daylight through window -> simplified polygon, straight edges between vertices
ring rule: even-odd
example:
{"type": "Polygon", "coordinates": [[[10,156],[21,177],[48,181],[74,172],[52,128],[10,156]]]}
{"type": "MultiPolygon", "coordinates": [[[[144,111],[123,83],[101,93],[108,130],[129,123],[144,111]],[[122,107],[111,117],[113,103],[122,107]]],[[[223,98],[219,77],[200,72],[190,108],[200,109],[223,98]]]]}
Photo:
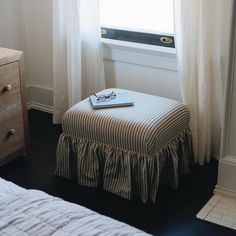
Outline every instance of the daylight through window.
{"type": "Polygon", "coordinates": [[[105,38],[127,41],[150,44],[170,47],[174,47],[174,39],[173,34],[174,34],[173,11],[173,0],[105,0],[100,0],[100,21],[102,29],[102,36],[105,38]]]}
{"type": "Polygon", "coordinates": [[[173,0],[100,0],[100,16],[101,26],[107,28],[111,28],[142,32],[158,34],[165,33],[169,34],[173,34],[174,30],[173,23],[173,0]]]}

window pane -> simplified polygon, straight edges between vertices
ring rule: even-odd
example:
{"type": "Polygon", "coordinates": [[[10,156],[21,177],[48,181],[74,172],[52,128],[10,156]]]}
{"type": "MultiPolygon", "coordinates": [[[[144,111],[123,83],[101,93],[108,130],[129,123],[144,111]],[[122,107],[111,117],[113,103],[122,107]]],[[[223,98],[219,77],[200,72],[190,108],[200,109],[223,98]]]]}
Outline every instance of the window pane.
{"type": "Polygon", "coordinates": [[[173,0],[100,0],[100,18],[102,27],[110,28],[123,29],[127,30],[144,32],[153,33],[168,33],[173,34],[174,31],[173,26],[173,0]]]}

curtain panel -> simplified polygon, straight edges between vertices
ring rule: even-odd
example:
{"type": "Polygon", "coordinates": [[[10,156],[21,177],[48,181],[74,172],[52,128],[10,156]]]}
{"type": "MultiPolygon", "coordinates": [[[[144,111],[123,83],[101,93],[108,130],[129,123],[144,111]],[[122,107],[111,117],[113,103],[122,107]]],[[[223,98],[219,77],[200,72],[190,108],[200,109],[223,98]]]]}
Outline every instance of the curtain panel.
{"type": "Polygon", "coordinates": [[[53,123],[61,123],[62,117],[67,109],[92,93],[97,92],[105,88],[105,84],[102,52],[101,43],[99,16],[99,0],[53,0],[53,68],[54,90],[54,102],[53,123]]]}
{"type": "Polygon", "coordinates": [[[189,107],[191,114],[191,127],[193,135],[193,144],[194,148],[195,162],[202,165],[206,162],[209,162],[211,157],[219,158],[221,135],[221,130],[223,122],[224,102],[224,86],[227,76],[227,70],[229,51],[230,32],[232,11],[232,0],[175,0],[175,38],[180,82],[183,100],[185,104],[189,107]]]}

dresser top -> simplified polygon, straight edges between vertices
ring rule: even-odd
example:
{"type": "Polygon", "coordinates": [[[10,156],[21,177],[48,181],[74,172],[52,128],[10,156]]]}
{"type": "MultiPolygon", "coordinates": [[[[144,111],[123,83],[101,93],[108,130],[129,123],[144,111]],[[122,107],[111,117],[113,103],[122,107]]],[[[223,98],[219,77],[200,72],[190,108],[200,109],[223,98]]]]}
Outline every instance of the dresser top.
{"type": "Polygon", "coordinates": [[[23,52],[15,50],[4,48],[0,47],[0,66],[19,60],[20,60],[21,56],[22,56],[23,52]]]}

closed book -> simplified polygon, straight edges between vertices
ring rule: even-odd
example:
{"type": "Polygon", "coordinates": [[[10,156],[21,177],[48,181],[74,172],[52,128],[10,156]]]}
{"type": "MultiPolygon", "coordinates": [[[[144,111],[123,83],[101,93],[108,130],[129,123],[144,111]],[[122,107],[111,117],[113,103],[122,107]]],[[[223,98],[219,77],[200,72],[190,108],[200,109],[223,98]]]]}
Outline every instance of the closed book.
{"type": "MultiPolygon", "coordinates": [[[[110,98],[103,100],[98,100],[96,96],[95,95],[91,95],[90,98],[91,103],[93,108],[96,109],[105,108],[118,107],[133,106],[134,104],[132,97],[130,96],[128,92],[119,92],[121,93],[116,93],[116,94],[115,98],[110,98]]],[[[102,94],[97,94],[100,95],[102,94]]]]}

